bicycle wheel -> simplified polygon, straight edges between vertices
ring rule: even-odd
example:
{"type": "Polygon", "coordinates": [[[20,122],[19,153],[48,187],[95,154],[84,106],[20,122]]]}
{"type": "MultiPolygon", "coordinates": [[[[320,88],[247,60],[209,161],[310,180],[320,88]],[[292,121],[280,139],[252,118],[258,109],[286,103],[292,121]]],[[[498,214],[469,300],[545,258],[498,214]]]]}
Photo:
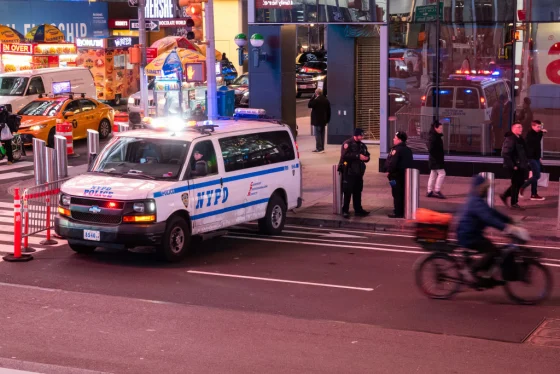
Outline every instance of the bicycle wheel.
{"type": "Polygon", "coordinates": [[[535,259],[525,259],[524,263],[519,265],[522,269],[523,273],[518,281],[510,281],[505,284],[505,291],[509,298],[517,303],[524,305],[535,305],[547,299],[550,295],[552,288],[552,277],[548,269],[535,259]]]}
{"type": "Polygon", "coordinates": [[[462,283],[462,277],[457,262],[450,256],[446,254],[435,253],[425,258],[418,266],[416,270],[416,283],[420,290],[427,296],[434,299],[448,299],[458,292],[462,283]]]}
{"type": "Polygon", "coordinates": [[[22,140],[20,136],[17,136],[13,138],[12,143],[12,153],[14,161],[18,161],[21,159],[22,155],[22,146],[23,148],[22,140]]]}

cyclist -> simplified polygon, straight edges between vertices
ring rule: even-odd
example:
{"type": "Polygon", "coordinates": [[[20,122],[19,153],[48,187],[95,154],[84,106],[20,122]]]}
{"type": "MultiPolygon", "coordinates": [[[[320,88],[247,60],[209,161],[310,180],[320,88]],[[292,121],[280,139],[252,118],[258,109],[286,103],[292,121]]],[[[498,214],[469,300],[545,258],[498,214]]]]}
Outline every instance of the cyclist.
{"type": "Polygon", "coordinates": [[[495,258],[499,253],[499,248],[492,243],[489,239],[484,236],[484,231],[486,227],[492,227],[505,232],[510,233],[514,231],[513,221],[509,217],[490,207],[487,203],[485,198],[487,194],[489,186],[489,182],[483,177],[478,175],[473,177],[471,190],[467,200],[461,211],[457,232],[458,241],[460,246],[468,249],[475,250],[484,254],[481,259],[474,263],[470,269],[470,274],[474,279],[480,283],[493,282],[488,272],[494,263],[495,258]],[[484,271],[487,274],[479,274],[484,271]]]}

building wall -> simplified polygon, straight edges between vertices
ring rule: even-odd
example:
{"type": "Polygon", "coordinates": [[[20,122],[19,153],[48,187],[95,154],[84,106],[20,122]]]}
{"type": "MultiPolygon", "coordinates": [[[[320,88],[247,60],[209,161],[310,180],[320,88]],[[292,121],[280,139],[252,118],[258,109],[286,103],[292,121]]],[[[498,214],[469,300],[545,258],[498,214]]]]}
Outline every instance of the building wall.
{"type": "Polygon", "coordinates": [[[221,52],[226,54],[229,60],[233,63],[240,74],[242,70],[238,64],[237,51],[237,47],[233,40],[235,36],[243,31],[241,5],[241,0],[214,0],[214,22],[215,44],[215,48],[221,52]]]}

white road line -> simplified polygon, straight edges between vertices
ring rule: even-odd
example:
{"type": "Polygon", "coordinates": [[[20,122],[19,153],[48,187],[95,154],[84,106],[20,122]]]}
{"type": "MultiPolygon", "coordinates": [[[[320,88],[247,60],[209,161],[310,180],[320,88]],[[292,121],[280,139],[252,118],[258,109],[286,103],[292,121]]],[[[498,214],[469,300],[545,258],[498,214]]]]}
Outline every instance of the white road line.
{"type": "MultiPolygon", "coordinates": [[[[291,236],[287,236],[281,235],[283,236],[267,236],[267,238],[290,239],[296,239],[311,240],[315,241],[335,243],[352,244],[369,245],[373,245],[385,247],[391,247],[411,249],[422,250],[422,248],[418,246],[411,246],[391,244],[373,243],[353,241],[343,240],[345,241],[339,241],[331,239],[327,239],[313,238],[308,239],[297,237],[291,236]]],[[[251,235],[255,237],[263,237],[258,234],[254,233],[245,233],[241,234],[235,233],[231,234],[244,235],[251,235]]],[[[425,254],[425,251],[421,252],[425,254]]]]}
{"type": "Polygon", "coordinates": [[[34,163],[33,162],[24,161],[20,162],[17,162],[11,165],[3,165],[2,168],[2,175],[4,171],[8,170],[12,171],[18,169],[27,168],[34,165],[34,163]]]}
{"type": "Polygon", "coordinates": [[[1,178],[2,176],[2,181],[6,181],[12,179],[20,178],[24,177],[31,178],[34,176],[32,174],[28,174],[19,172],[7,172],[9,173],[4,173],[0,174],[1,178]]]}
{"type": "Polygon", "coordinates": [[[355,287],[339,285],[307,282],[288,280],[269,278],[258,277],[238,275],[220,273],[197,271],[189,270],[188,273],[195,274],[216,276],[225,277],[244,279],[259,280],[273,282],[285,283],[305,285],[326,287],[335,288],[354,290],[370,292],[374,290],[373,288],[367,288],[355,287]]]}
{"type": "Polygon", "coordinates": [[[363,246],[351,245],[353,246],[345,245],[346,242],[336,242],[339,244],[335,244],[331,241],[328,243],[312,241],[290,240],[269,239],[263,238],[255,237],[233,236],[228,234],[223,237],[229,238],[249,240],[258,241],[273,242],[284,243],[297,244],[319,246],[340,247],[356,249],[363,249],[375,251],[388,252],[404,253],[413,254],[426,254],[426,251],[412,251],[395,249],[387,248],[380,248],[365,246],[362,245],[366,243],[359,243],[363,246]]]}
{"type": "Polygon", "coordinates": [[[542,265],[548,266],[551,267],[560,267],[560,264],[543,263],[542,263],[542,265]]]}
{"type": "Polygon", "coordinates": [[[13,210],[13,202],[0,202],[0,208],[12,208],[13,210]]]}
{"type": "MultiPolygon", "coordinates": [[[[12,234],[6,234],[0,233],[0,242],[4,242],[13,243],[14,236],[13,232],[12,234]]],[[[30,244],[38,245],[45,238],[37,237],[33,235],[29,237],[29,240],[28,240],[30,244]]],[[[55,247],[60,246],[66,244],[67,241],[63,239],[54,238],[54,236],[51,236],[51,240],[52,239],[58,242],[57,244],[49,246],[50,247],[55,247]]]]}

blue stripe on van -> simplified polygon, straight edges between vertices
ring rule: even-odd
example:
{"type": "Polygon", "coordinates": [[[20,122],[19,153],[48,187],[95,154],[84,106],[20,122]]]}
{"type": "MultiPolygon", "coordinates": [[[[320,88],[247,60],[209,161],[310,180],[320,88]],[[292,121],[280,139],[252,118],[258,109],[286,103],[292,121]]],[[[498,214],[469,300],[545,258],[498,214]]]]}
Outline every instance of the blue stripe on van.
{"type": "Polygon", "coordinates": [[[261,204],[268,203],[269,199],[270,198],[264,198],[266,199],[262,199],[233,206],[213,211],[192,216],[191,219],[192,221],[205,218],[241,209],[252,206],[261,204]]]}
{"type": "MultiPolygon", "coordinates": [[[[188,185],[168,190],[153,193],[155,198],[166,196],[180,193],[188,191],[211,186],[220,185],[222,180],[220,178],[210,181],[188,185]]],[[[289,170],[289,166],[283,166],[265,170],[253,172],[245,174],[223,178],[223,183],[246,179],[258,176],[276,173],[284,171],[289,170]]]]}

